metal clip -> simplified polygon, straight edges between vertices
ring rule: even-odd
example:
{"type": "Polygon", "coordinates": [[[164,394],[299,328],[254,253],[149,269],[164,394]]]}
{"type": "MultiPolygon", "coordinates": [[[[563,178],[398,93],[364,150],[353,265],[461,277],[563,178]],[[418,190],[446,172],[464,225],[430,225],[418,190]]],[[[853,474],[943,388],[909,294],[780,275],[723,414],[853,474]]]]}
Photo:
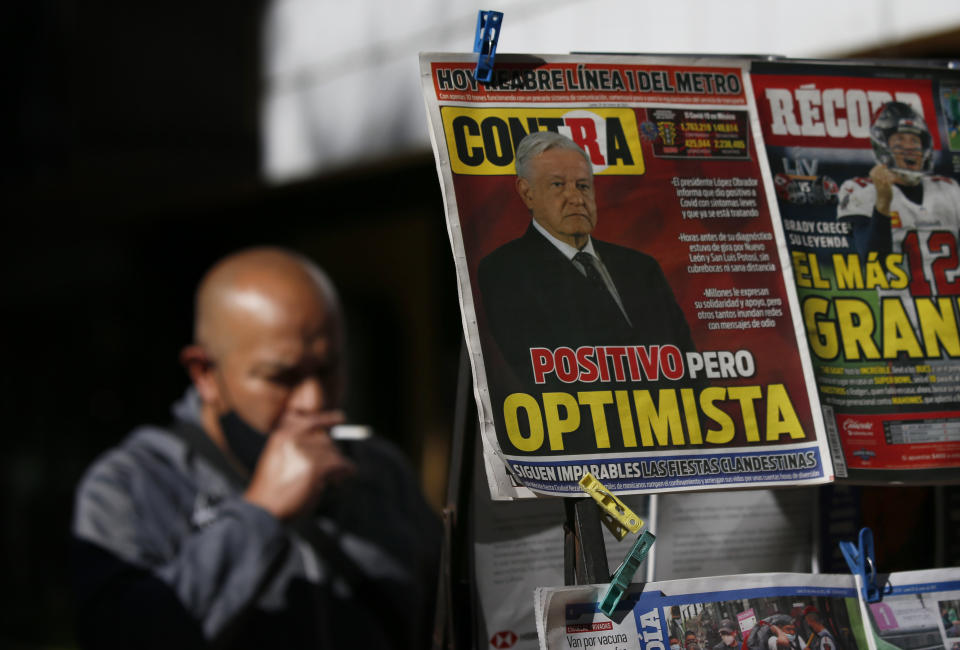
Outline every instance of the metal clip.
{"type": "Polygon", "coordinates": [[[500,32],[500,27],[503,17],[503,12],[480,10],[478,14],[478,20],[475,35],[474,52],[478,54],[478,60],[474,75],[475,79],[486,84],[491,81],[495,55],[500,32]]]}
{"type": "Polygon", "coordinates": [[[634,543],[629,553],[614,574],[600,604],[600,610],[611,619],[617,606],[630,585],[637,570],[644,560],[655,541],[655,536],[646,530],[634,543]]]}
{"type": "Polygon", "coordinates": [[[597,503],[603,511],[600,518],[618,541],[622,540],[628,532],[637,533],[645,522],[635,514],[619,499],[608,490],[601,482],[588,472],[580,479],[579,484],[597,503]]]}

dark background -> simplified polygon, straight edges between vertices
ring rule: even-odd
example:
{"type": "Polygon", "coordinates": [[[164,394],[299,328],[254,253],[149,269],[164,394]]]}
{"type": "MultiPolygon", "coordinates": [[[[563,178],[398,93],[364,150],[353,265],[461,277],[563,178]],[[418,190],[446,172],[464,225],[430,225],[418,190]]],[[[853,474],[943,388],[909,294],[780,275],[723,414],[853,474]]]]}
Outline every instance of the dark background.
{"type": "MultiPolygon", "coordinates": [[[[420,473],[430,501],[439,507],[444,490],[461,328],[453,266],[434,160],[429,152],[280,187],[268,187],[259,178],[260,22],[264,3],[109,3],[93,0],[9,0],[0,6],[0,202],[3,252],[2,409],[5,430],[0,447],[0,647],[72,647],[73,609],[67,578],[67,534],[75,483],[91,460],[141,422],[165,423],[169,406],[187,384],[176,354],[190,340],[192,291],[202,272],[219,256],[243,246],[268,243],[292,247],[321,262],[341,290],[349,326],[352,363],[352,420],[370,424],[402,446],[420,473]]],[[[872,56],[959,58],[960,32],[863,53],[872,56]]]]}
{"type": "Polygon", "coordinates": [[[192,295],[200,276],[218,257],[243,246],[274,243],[304,252],[324,266],[340,289],[348,324],[352,390],[348,411],[353,421],[369,424],[401,445],[421,475],[431,502],[438,507],[444,492],[460,340],[460,319],[455,280],[435,162],[430,152],[281,187],[270,187],[259,180],[260,3],[82,3],[29,0],[3,4],[0,15],[4,99],[0,104],[0,190],[3,255],[3,369],[0,396],[5,428],[0,451],[0,648],[72,645],[73,611],[67,579],[67,535],[75,483],[91,460],[138,424],[168,422],[170,403],[182,394],[188,380],[177,359],[180,348],[191,341],[192,295]]]}

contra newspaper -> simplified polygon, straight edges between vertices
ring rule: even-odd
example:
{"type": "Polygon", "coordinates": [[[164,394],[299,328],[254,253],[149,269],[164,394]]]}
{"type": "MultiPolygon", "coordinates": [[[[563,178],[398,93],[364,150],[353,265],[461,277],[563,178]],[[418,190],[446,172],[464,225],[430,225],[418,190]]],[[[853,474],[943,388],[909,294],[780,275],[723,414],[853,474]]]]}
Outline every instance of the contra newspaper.
{"type": "Polygon", "coordinates": [[[494,499],[580,493],[577,481],[588,470],[619,494],[809,484],[832,481],[833,473],[783,234],[776,209],[745,61],[737,60],[592,56],[498,56],[492,83],[480,84],[473,78],[474,56],[424,53],[421,57],[421,74],[456,266],[464,328],[472,365],[489,487],[494,499]],[[558,134],[582,151],[571,158],[569,148],[534,158],[519,177],[515,157],[525,137],[538,131],[558,134]]]}

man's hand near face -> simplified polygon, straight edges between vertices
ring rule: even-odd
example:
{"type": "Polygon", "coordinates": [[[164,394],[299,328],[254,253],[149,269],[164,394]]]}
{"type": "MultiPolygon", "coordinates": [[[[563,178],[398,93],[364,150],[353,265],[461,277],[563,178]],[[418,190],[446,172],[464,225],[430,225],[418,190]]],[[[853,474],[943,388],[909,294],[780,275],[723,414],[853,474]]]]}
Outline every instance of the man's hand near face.
{"type": "Polygon", "coordinates": [[[281,520],[291,520],[308,513],[315,507],[324,491],[329,485],[338,483],[355,472],[354,464],[343,455],[329,434],[330,428],[345,421],[342,411],[327,411],[315,415],[286,417],[269,437],[245,495],[246,500],[262,507],[281,520]]]}

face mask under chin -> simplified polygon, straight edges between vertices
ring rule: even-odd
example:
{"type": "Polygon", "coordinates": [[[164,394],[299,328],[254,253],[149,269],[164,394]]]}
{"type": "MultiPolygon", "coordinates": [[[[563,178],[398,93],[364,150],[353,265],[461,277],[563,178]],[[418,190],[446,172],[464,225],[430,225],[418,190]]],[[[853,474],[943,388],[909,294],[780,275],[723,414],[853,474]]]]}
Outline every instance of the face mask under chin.
{"type": "Polygon", "coordinates": [[[252,474],[267,442],[267,435],[250,425],[232,410],[219,417],[219,423],[228,447],[232,453],[248,473],[252,474]]]}

